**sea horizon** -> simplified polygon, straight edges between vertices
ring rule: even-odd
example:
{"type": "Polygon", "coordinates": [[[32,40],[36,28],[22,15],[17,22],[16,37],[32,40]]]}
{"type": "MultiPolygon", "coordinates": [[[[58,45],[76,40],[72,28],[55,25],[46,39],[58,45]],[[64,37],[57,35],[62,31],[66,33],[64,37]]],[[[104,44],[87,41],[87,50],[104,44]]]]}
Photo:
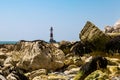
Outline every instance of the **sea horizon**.
{"type": "Polygon", "coordinates": [[[15,44],[19,41],[0,41],[0,44],[15,44]]]}

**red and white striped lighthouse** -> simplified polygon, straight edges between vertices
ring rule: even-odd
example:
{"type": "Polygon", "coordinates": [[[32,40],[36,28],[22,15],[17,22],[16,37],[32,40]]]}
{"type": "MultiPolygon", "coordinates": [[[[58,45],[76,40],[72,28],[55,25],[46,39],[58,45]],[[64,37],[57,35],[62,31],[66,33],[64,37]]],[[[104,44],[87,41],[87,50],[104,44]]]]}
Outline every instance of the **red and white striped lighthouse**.
{"type": "Polygon", "coordinates": [[[51,27],[50,30],[50,40],[53,40],[53,27],[51,27]]]}
{"type": "Polygon", "coordinates": [[[53,27],[51,27],[50,30],[50,41],[48,42],[52,43],[56,42],[53,37],[53,27]]]}

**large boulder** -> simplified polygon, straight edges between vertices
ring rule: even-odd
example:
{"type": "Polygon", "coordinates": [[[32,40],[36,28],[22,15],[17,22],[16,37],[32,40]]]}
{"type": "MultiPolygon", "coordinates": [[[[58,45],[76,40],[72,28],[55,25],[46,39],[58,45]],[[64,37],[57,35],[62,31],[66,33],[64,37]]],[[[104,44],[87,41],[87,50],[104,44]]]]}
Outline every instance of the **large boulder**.
{"type": "Polygon", "coordinates": [[[42,68],[49,70],[55,70],[60,68],[64,66],[64,61],[65,57],[63,51],[57,48],[53,45],[41,40],[38,40],[34,41],[21,41],[15,46],[15,50],[11,53],[13,53],[12,58],[12,62],[10,62],[14,64],[14,66],[16,66],[22,69],[29,71],[40,69],[44,69],[42,68]]]}
{"type": "Polygon", "coordinates": [[[105,49],[105,45],[111,38],[111,37],[101,31],[99,28],[89,21],[87,21],[87,22],[79,35],[80,39],[83,43],[90,43],[88,44],[92,45],[93,50],[97,50],[100,51],[105,49]]]}

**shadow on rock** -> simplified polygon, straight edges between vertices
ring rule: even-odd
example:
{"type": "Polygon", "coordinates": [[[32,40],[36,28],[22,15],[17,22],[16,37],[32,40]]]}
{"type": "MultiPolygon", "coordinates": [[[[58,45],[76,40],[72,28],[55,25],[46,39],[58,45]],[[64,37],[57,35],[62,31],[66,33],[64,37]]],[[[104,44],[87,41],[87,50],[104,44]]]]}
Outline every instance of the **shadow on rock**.
{"type": "Polygon", "coordinates": [[[94,71],[99,69],[102,68],[103,68],[103,69],[107,67],[107,59],[103,57],[99,56],[95,56],[97,57],[93,57],[90,62],[85,63],[80,69],[79,73],[77,75],[74,79],[75,80],[84,80],[85,78],[86,77],[94,71]]]}

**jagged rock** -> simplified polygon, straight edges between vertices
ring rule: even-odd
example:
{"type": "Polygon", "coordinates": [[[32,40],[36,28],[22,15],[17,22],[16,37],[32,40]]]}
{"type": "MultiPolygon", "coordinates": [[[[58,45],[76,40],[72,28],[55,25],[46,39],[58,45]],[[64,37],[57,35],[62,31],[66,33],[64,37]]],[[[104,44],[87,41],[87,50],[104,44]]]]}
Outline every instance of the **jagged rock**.
{"type": "Polygon", "coordinates": [[[92,23],[88,21],[87,22],[79,35],[80,39],[83,43],[90,43],[91,46],[92,44],[93,50],[101,51],[99,50],[104,50],[105,48],[105,44],[111,39],[109,35],[108,37],[108,35],[103,33],[99,28],[92,23]]]}
{"type": "Polygon", "coordinates": [[[53,45],[41,40],[31,41],[22,41],[24,40],[20,41],[15,47],[15,50],[11,53],[13,53],[12,58],[14,60],[12,60],[15,65],[16,66],[22,69],[24,69],[30,71],[40,69],[44,69],[42,68],[49,70],[55,70],[60,68],[64,66],[64,62],[63,62],[65,58],[63,51],[57,48],[53,45]]]}

